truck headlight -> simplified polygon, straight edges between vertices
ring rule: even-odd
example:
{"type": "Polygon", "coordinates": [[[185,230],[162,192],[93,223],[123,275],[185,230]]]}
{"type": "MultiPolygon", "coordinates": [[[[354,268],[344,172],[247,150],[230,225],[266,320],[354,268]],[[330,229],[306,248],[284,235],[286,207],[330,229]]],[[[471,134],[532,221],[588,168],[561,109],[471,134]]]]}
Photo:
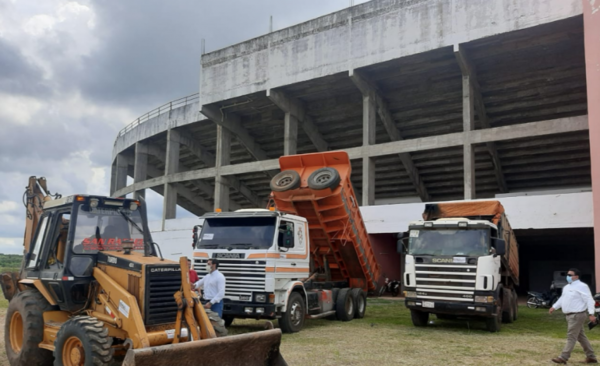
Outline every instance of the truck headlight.
{"type": "Polygon", "coordinates": [[[266,302],[266,295],[264,294],[256,294],[255,296],[255,300],[256,302],[260,302],[262,303],[266,302]]]}
{"type": "Polygon", "coordinates": [[[417,291],[405,291],[405,296],[408,298],[415,298],[417,297],[416,292],[417,291]]]}
{"type": "Polygon", "coordinates": [[[260,307],[256,308],[256,313],[259,314],[263,314],[264,312],[264,308],[260,307]]]}
{"type": "Polygon", "coordinates": [[[484,303],[493,303],[494,301],[494,297],[492,296],[475,296],[475,302],[484,303]]]}

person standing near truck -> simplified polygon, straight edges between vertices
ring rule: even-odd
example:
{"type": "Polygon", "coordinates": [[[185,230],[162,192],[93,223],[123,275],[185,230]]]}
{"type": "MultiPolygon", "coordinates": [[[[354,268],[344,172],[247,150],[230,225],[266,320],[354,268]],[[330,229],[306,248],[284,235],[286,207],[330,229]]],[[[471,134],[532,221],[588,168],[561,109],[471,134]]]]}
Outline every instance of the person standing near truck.
{"type": "Polygon", "coordinates": [[[595,302],[588,286],[579,280],[580,272],[578,269],[574,268],[568,270],[567,278],[568,285],[564,287],[561,296],[549,310],[550,315],[556,310],[562,308],[563,312],[566,316],[568,326],[567,337],[567,342],[560,356],[552,359],[553,363],[566,364],[577,341],[581,344],[586,355],[585,363],[598,363],[598,362],[590,343],[584,332],[584,326],[588,320],[587,312],[589,316],[589,321],[595,323],[594,308],[595,302]]]}
{"type": "Polygon", "coordinates": [[[207,309],[210,309],[215,312],[221,317],[223,312],[223,300],[225,293],[225,287],[226,283],[224,275],[218,270],[219,263],[217,259],[209,259],[207,262],[207,268],[208,274],[194,284],[195,289],[202,287],[204,288],[204,299],[209,301],[203,306],[207,309]]]}

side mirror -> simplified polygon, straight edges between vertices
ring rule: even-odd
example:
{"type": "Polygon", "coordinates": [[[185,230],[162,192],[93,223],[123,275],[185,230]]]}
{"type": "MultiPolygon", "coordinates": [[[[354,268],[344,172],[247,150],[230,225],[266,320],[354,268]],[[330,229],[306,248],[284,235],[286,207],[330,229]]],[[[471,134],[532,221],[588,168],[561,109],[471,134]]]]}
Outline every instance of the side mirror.
{"type": "Polygon", "coordinates": [[[294,240],[293,231],[290,231],[288,230],[284,233],[283,238],[283,242],[281,246],[281,247],[288,248],[293,248],[294,246],[294,240]]]}
{"type": "Polygon", "coordinates": [[[397,252],[401,254],[406,254],[406,249],[404,245],[404,240],[400,239],[397,242],[397,252]]]}
{"type": "Polygon", "coordinates": [[[504,255],[506,252],[506,242],[502,239],[493,238],[492,241],[492,247],[495,248],[496,251],[496,255],[504,255]]]}
{"type": "Polygon", "coordinates": [[[202,228],[202,225],[195,225],[193,228],[193,237],[192,235],[193,240],[192,244],[192,248],[195,248],[197,244],[199,236],[199,234],[202,228]]]}

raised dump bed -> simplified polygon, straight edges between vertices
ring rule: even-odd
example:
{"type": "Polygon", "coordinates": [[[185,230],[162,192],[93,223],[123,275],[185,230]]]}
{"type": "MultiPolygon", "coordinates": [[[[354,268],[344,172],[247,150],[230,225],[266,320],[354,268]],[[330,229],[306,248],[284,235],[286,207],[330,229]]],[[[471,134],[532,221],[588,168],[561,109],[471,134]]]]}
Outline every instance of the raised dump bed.
{"type": "Polygon", "coordinates": [[[281,171],[271,182],[272,194],[277,210],[306,218],[309,227],[310,249],[312,256],[311,270],[324,269],[330,281],[348,281],[350,287],[373,291],[379,287],[380,269],[374,254],[350,179],[351,165],[347,152],[341,151],[329,152],[288,156],[283,156],[279,159],[281,171]]]}

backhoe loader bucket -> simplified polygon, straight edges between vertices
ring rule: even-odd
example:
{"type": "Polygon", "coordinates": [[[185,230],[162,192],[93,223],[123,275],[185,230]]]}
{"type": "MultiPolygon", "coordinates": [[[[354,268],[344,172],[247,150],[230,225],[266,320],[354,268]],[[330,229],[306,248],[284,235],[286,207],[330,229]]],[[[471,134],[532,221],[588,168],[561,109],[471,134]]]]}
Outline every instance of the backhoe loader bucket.
{"type": "Polygon", "coordinates": [[[236,366],[240,365],[255,366],[286,366],[287,364],[280,353],[281,332],[279,328],[263,331],[225,337],[187,342],[146,348],[128,350],[122,366],[162,366],[166,365],[189,366],[204,366],[227,365],[236,366]]]}

